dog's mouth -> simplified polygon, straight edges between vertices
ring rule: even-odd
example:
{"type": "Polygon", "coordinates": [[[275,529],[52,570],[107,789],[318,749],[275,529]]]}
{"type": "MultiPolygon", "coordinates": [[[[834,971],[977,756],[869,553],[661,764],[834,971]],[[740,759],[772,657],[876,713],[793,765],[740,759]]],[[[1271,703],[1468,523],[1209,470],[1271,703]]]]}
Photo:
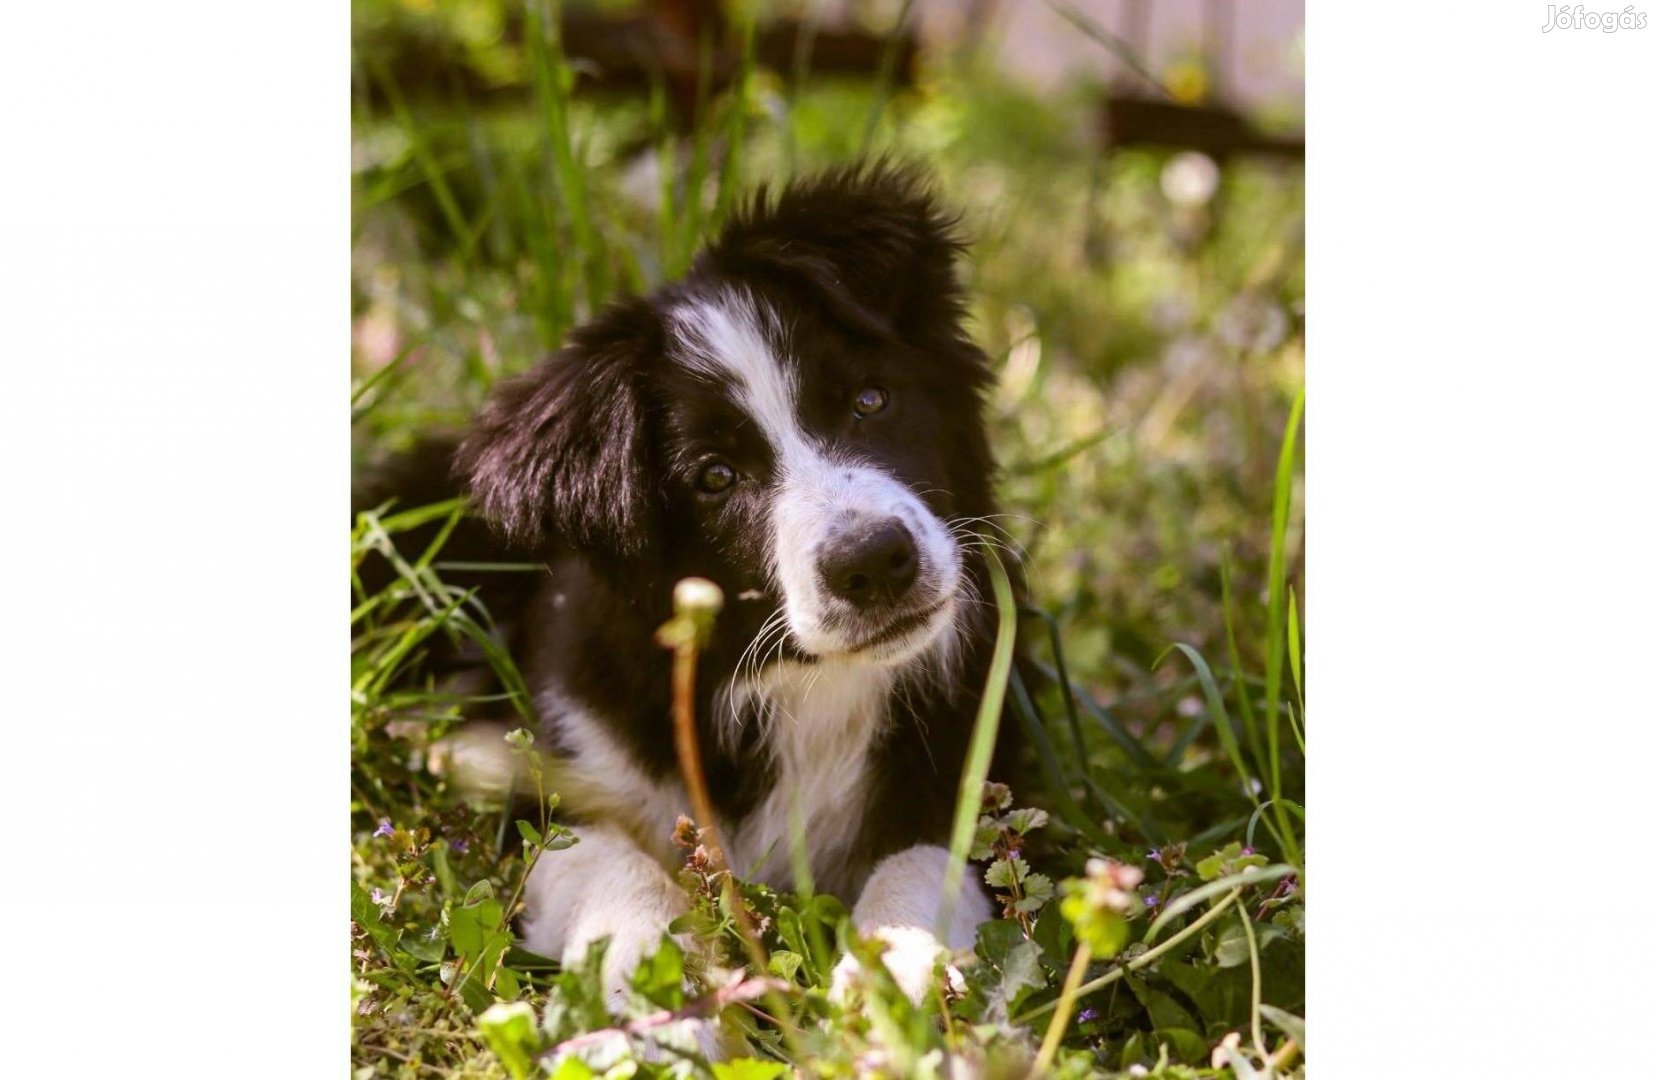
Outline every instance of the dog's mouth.
{"type": "Polygon", "coordinates": [[[948,606],[950,600],[946,599],[923,609],[897,616],[877,631],[848,648],[842,651],[842,655],[853,657],[869,653],[912,637],[929,625],[935,617],[948,606]]]}

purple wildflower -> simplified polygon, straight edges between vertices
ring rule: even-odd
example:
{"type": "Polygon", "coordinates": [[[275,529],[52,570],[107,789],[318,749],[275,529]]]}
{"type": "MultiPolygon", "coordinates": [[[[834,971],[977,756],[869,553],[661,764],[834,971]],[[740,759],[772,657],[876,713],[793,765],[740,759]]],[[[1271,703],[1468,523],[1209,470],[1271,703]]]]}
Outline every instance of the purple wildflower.
{"type": "Polygon", "coordinates": [[[1150,849],[1147,854],[1150,860],[1158,862],[1161,860],[1161,854],[1159,849],[1150,849]]]}
{"type": "Polygon", "coordinates": [[[454,839],[449,841],[449,848],[456,854],[463,855],[467,853],[469,846],[466,840],[462,839],[454,839]]]}
{"type": "Polygon", "coordinates": [[[1156,907],[1159,903],[1159,896],[1152,894],[1144,897],[1144,902],[1147,907],[1156,907]]]}
{"type": "Polygon", "coordinates": [[[385,905],[390,899],[380,888],[374,887],[371,892],[370,897],[372,902],[377,905],[385,905]]]}
{"type": "Polygon", "coordinates": [[[1241,855],[1246,856],[1250,856],[1254,854],[1254,849],[1250,846],[1244,846],[1241,851],[1241,855]]]}
{"type": "Polygon", "coordinates": [[[372,835],[375,837],[389,837],[395,831],[389,818],[382,818],[378,826],[372,835]]]}
{"type": "Polygon", "coordinates": [[[1096,1009],[1089,1007],[1083,1009],[1078,1013],[1076,1018],[1079,1023],[1089,1023],[1097,1020],[1099,1015],[1096,1009]]]}

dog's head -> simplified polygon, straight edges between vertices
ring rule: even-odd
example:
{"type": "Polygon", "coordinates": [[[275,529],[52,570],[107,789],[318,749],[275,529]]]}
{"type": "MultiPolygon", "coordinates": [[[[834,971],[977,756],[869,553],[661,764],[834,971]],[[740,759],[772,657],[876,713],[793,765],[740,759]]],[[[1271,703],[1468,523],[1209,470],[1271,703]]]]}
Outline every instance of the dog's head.
{"type": "Polygon", "coordinates": [[[992,466],[980,414],[988,364],[964,333],[951,225],[912,173],[876,166],[835,171],[755,199],[700,257],[683,283],[609,308],[549,361],[497,389],[462,449],[460,465],[481,512],[518,543],[571,547],[637,587],[665,591],[677,577],[695,574],[716,580],[732,602],[722,623],[741,646],[774,643],[783,655],[854,659],[891,667],[920,655],[944,638],[969,599],[973,564],[963,531],[988,510],[992,466]]]}

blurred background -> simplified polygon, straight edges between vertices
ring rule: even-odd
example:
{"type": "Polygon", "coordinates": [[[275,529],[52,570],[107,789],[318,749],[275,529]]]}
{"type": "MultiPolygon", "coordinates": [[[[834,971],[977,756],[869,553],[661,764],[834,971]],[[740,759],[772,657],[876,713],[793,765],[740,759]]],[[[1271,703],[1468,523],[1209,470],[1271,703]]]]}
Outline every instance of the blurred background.
{"type": "Polygon", "coordinates": [[[1223,650],[1220,568],[1227,557],[1241,598],[1261,594],[1277,448],[1303,362],[1301,3],[1099,0],[844,0],[756,3],[679,0],[518,5],[486,0],[358,0],[354,6],[353,290],[357,460],[373,460],[433,426],[460,426],[493,379],[531,364],[614,292],[647,290],[683,270],[698,241],[751,186],[871,151],[922,162],[964,214],[976,332],[1003,376],[992,409],[1008,529],[1031,556],[1036,600],[1057,618],[1076,672],[1150,738],[1170,737],[1180,712],[1200,708],[1189,680],[1152,674],[1153,661],[1175,639],[1217,657],[1223,650]]]}

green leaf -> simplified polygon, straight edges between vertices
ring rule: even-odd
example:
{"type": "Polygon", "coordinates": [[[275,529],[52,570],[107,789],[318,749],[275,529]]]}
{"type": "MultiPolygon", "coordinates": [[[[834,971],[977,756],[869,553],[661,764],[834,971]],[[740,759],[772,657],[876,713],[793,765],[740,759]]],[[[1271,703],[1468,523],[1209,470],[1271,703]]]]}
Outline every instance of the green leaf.
{"type": "Polygon", "coordinates": [[[1132,994],[1143,1004],[1157,1032],[1151,1037],[1158,1038],[1169,1029],[1182,1029],[1194,1031],[1202,1027],[1201,1022],[1182,1004],[1163,989],[1159,989],[1141,976],[1130,975],[1124,980],[1132,994]]]}
{"type": "Polygon", "coordinates": [[[770,953],[768,964],[771,973],[787,981],[793,981],[797,973],[804,962],[804,957],[799,953],[789,950],[776,950],[770,953]]]}
{"type": "Polygon", "coordinates": [[[525,820],[518,819],[515,823],[518,833],[526,845],[532,848],[543,846],[544,840],[537,827],[525,820]]]}
{"type": "Polygon", "coordinates": [[[979,822],[968,857],[971,861],[986,859],[992,854],[993,846],[1000,836],[1000,825],[992,818],[985,816],[980,818],[979,822]]]}
{"type": "Polygon", "coordinates": [[[1238,873],[1250,867],[1264,867],[1268,861],[1264,856],[1256,853],[1243,854],[1243,845],[1239,842],[1233,841],[1217,852],[1199,861],[1196,865],[1198,876],[1205,881],[1212,881],[1222,876],[1238,873]]]}
{"type": "Polygon", "coordinates": [[[1009,951],[1000,967],[1001,977],[989,999],[990,1011],[985,1018],[994,1021],[1005,1021],[1018,1007],[1019,1003],[1027,992],[1043,988],[1048,984],[1040,963],[1040,948],[1032,942],[1025,940],[1020,942],[1009,951]]]}
{"type": "Polygon", "coordinates": [[[1298,937],[1303,937],[1305,930],[1305,909],[1303,904],[1296,903],[1282,907],[1273,914],[1271,920],[1272,924],[1283,929],[1285,933],[1298,937]]]}
{"type": "Polygon", "coordinates": [[[1019,926],[1014,922],[1006,920],[992,920],[977,927],[975,946],[976,955],[992,967],[999,968],[1004,965],[1012,949],[1025,940],[1019,926]]]}
{"type": "Polygon", "coordinates": [[[630,979],[632,988],[660,1008],[675,1009],[682,1007],[684,1000],[684,953],[675,940],[669,935],[663,935],[656,951],[637,965],[630,979]]]}
{"type": "Polygon", "coordinates": [[[429,937],[425,932],[403,936],[398,943],[398,947],[404,952],[422,962],[429,963],[440,963],[446,954],[446,942],[442,939],[429,937]]]}
{"type": "Polygon", "coordinates": [[[1030,875],[1020,884],[1024,895],[1015,905],[1017,910],[1027,913],[1034,913],[1054,896],[1054,887],[1050,878],[1043,874],[1035,873],[1030,875]]]}
{"type": "Polygon", "coordinates": [[[1007,814],[1005,819],[1007,827],[1021,835],[1026,834],[1031,830],[1043,827],[1048,824],[1049,816],[1046,811],[1036,808],[1018,808],[1007,814]]]}
{"type": "MultiPolygon", "coordinates": [[[[1235,967],[1248,962],[1250,957],[1250,949],[1247,933],[1239,918],[1227,916],[1219,929],[1214,950],[1214,959],[1220,968],[1235,967]]],[[[1247,918],[1245,913],[1240,917],[1247,918]]]]}
{"type": "Polygon", "coordinates": [[[1173,1061],[1185,1064],[1205,1063],[1209,1056],[1208,1042],[1197,1031],[1182,1027],[1157,1027],[1150,1037],[1167,1048],[1170,1057],[1173,1061]]]}
{"type": "Polygon", "coordinates": [[[484,940],[484,929],[479,920],[479,912],[477,907],[450,905],[448,913],[449,941],[455,951],[463,957],[475,957],[481,953],[484,940]]]}
{"type": "Polygon", "coordinates": [[[559,966],[555,960],[533,952],[519,945],[514,944],[503,958],[503,962],[510,965],[514,970],[521,972],[544,972],[557,970],[559,966]]]}
{"type": "Polygon", "coordinates": [[[1200,1006],[1203,993],[1214,975],[1214,968],[1205,964],[1200,965],[1168,956],[1156,961],[1155,969],[1158,974],[1194,1001],[1200,1006]]]}
{"type": "Polygon", "coordinates": [[[367,933],[393,963],[406,970],[412,967],[412,963],[404,959],[405,954],[398,950],[400,933],[385,924],[379,906],[374,902],[369,894],[353,881],[351,885],[351,904],[352,920],[367,933]]]}
{"type": "Polygon", "coordinates": [[[1016,1010],[1020,1000],[1033,990],[1045,987],[1049,981],[1042,963],[1042,947],[1024,937],[1017,923],[1007,920],[993,920],[978,927],[975,951],[981,962],[967,970],[975,988],[982,991],[982,1005],[978,1020],[993,1024],[1005,1023],[1016,1010]]]}
{"type": "Polygon", "coordinates": [[[477,1019],[477,1027],[484,1041],[515,1080],[522,1080],[536,1071],[536,1059],[543,1045],[542,1034],[537,1026],[535,1012],[529,1004],[523,1002],[496,1003],[486,1009],[477,1019]]]}
{"type": "Polygon", "coordinates": [[[700,937],[716,936],[720,929],[720,921],[703,911],[692,910],[671,920],[667,928],[668,932],[674,935],[688,934],[700,937]]]}
{"type": "Polygon", "coordinates": [[[1028,863],[1019,856],[1013,856],[1009,859],[997,859],[985,873],[985,882],[993,887],[1010,889],[1015,882],[1022,881],[1029,873],[1028,863]]]}
{"type": "Polygon", "coordinates": [[[572,1055],[562,1057],[557,1067],[550,1080],[595,1080],[597,1074],[581,1059],[572,1055]]]}
{"type": "Polygon", "coordinates": [[[1049,907],[1035,921],[1031,937],[1041,948],[1044,961],[1055,974],[1061,972],[1061,966],[1072,951],[1074,940],[1071,924],[1057,911],[1049,907]]]}
{"type": "Polygon", "coordinates": [[[715,1080],[777,1080],[787,1074],[788,1066],[782,1062],[768,1061],[752,1058],[740,1058],[725,1062],[717,1062],[712,1065],[715,1080]]]}
{"type": "Polygon", "coordinates": [[[1094,907],[1083,893],[1073,893],[1060,900],[1060,912],[1073,925],[1076,939],[1086,944],[1095,956],[1101,959],[1113,956],[1126,944],[1130,934],[1129,926],[1123,915],[1108,908],[1094,907]]]}

